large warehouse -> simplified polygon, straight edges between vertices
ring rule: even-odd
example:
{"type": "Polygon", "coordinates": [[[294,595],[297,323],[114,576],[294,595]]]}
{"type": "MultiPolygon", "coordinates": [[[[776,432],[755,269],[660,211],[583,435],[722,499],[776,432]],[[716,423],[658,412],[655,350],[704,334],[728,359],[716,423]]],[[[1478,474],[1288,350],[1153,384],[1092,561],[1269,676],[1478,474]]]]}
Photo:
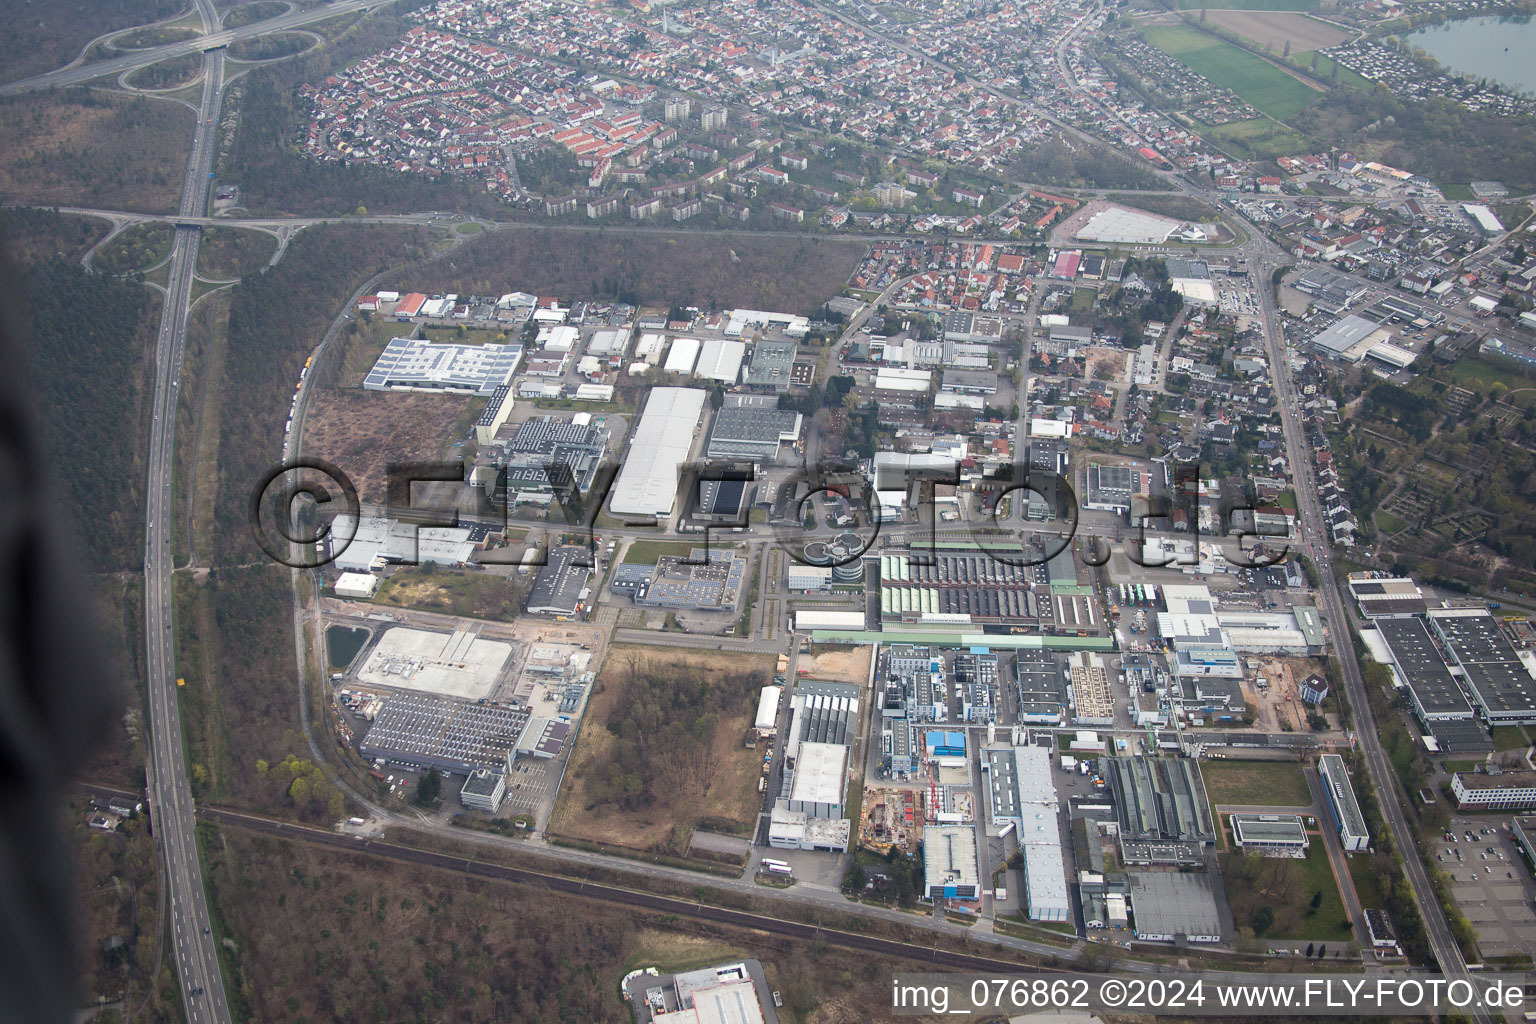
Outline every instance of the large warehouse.
{"type": "Polygon", "coordinates": [[[699,426],[707,393],[698,389],[662,387],[651,390],[643,413],[633,433],[610,499],[610,508],[615,515],[668,516],[673,511],[678,488],[680,467],[688,456],[696,430],[699,426]]]}
{"type": "Polygon", "coordinates": [[[781,444],[793,444],[800,436],[803,416],[795,411],[778,409],[775,399],[759,396],[727,396],[726,404],[717,413],[711,428],[707,449],[709,458],[736,458],[745,457],[766,462],[776,460],[781,444]]]}
{"type": "Polygon", "coordinates": [[[531,716],[526,707],[474,704],[419,694],[398,694],[388,699],[358,749],[365,758],[421,770],[433,767],[448,773],[465,775],[482,768],[504,773],[510,770],[515,750],[531,716]]]}
{"type": "Polygon", "coordinates": [[[1536,724],[1536,680],[1491,614],[1481,609],[1437,609],[1429,612],[1428,622],[1452,658],[1454,672],[1459,674],[1484,718],[1492,725],[1536,724]]]}
{"type": "Polygon", "coordinates": [[[1203,860],[1205,847],[1215,844],[1216,832],[1198,762],[1187,758],[1160,758],[1139,755],[1104,759],[1105,777],[1114,800],[1123,857],[1126,863],[1155,863],[1198,864],[1203,860]]]}
{"type": "Polygon", "coordinates": [[[1449,670],[1423,620],[1419,618],[1398,619],[1377,619],[1376,627],[1390,654],[1392,666],[1400,680],[1407,686],[1415,711],[1423,723],[1473,719],[1474,710],[1449,670]]]}
{"type": "Polygon", "coordinates": [[[1163,244],[1180,226],[1180,221],[1120,206],[1110,206],[1092,215],[1074,237],[1081,241],[1130,244],[1163,244]]]}
{"type": "Polygon", "coordinates": [[[420,339],[398,338],[389,342],[366,377],[363,386],[367,390],[401,390],[490,395],[499,387],[509,384],[523,354],[522,346],[517,344],[463,345],[431,342],[420,339]]]}
{"type": "Polygon", "coordinates": [[[694,372],[699,377],[733,385],[739,380],[747,346],[742,341],[714,338],[704,339],[694,372]]]}

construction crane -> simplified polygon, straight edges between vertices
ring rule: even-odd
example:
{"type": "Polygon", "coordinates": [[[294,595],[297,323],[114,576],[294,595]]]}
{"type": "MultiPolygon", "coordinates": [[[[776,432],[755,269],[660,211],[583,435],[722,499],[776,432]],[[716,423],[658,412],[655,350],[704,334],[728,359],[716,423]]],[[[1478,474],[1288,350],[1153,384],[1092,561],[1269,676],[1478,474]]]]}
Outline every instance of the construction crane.
{"type": "Polygon", "coordinates": [[[937,824],[938,803],[938,795],[936,775],[937,769],[935,761],[928,761],[928,769],[930,789],[927,812],[927,824],[932,825],[937,824]]]}

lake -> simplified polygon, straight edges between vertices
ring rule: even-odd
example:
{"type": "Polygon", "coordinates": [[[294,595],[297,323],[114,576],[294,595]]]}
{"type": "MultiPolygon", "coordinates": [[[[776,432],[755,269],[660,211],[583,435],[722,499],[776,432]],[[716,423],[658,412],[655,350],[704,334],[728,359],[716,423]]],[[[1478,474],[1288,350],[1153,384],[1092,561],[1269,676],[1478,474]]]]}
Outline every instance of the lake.
{"type": "Polygon", "coordinates": [[[1451,70],[1472,78],[1488,78],[1521,93],[1536,94],[1536,64],[1530,57],[1536,50],[1536,24],[1529,15],[1497,17],[1482,17],[1456,20],[1417,30],[1402,37],[1411,45],[1421,49],[1451,70]]]}

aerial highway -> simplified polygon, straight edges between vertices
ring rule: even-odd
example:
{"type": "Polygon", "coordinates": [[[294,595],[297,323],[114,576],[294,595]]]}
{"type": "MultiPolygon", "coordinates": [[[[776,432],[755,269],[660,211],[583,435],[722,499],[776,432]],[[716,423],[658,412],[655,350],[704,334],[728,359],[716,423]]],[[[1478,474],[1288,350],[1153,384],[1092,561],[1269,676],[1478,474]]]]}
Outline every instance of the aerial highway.
{"type": "Polygon", "coordinates": [[[218,19],[204,16],[204,34],[195,38],[134,51],[118,57],[67,67],[0,86],[0,95],[5,95],[81,84],[107,75],[116,76],[130,70],[191,53],[212,52],[233,42],[312,24],[346,13],[372,9],[393,0],[337,0],[308,8],[295,8],[282,15],[226,31],[218,31],[218,19]]]}
{"type": "MultiPolygon", "coordinates": [[[[170,946],[181,984],[187,1019],[192,1024],[223,1024],[230,1019],[199,863],[193,805],[179,719],[173,627],[172,540],[174,468],[174,431],[180,376],[186,349],[186,331],[200,235],[198,227],[180,227],[174,234],[165,300],[155,351],[153,410],[148,455],[144,567],[145,582],[146,670],[150,726],[150,760],[147,771],[148,797],[154,829],[164,859],[170,921],[170,946]]],[[[203,93],[180,205],[182,215],[200,214],[206,207],[216,134],[214,125],[222,97],[223,51],[210,51],[204,55],[203,93]]],[[[197,0],[206,23],[217,24],[210,0],[197,0]]]]}

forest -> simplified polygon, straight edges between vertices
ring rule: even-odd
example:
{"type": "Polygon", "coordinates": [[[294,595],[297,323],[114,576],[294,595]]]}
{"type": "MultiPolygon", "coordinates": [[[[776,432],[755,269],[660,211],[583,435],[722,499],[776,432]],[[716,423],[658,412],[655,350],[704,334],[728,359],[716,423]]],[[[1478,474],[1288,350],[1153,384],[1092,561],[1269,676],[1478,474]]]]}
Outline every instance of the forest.
{"type": "Polygon", "coordinates": [[[72,0],[68,2],[42,3],[31,0],[0,0],[0,16],[7,29],[7,56],[0,68],[0,81],[9,82],[54,70],[74,59],[91,40],[104,33],[168,18],[186,9],[183,0],[72,0]]]}
{"type": "Polygon", "coordinates": [[[708,674],[685,662],[629,661],[621,700],[615,702],[602,726],[615,738],[604,758],[582,762],[578,769],[586,784],[588,810],[610,804],[626,812],[657,805],[668,806],[715,773],[709,759],[715,748],[715,731],[720,720],[742,714],[767,680],[762,672],[708,674]]]}
{"type": "Polygon", "coordinates": [[[509,228],[488,234],[424,268],[392,279],[403,290],[499,295],[512,289],[579,300],[690,305],[716,310],[741,306],[811,315],[843,287],[864,253],[863,243],[807,237],[757,237],[727,234],[670,236],[536,228],[509,228]]]}
{"type": "Polygon", "coordinates": [[[181,103],[161,99],[127,98],[80,88],[63,92],[47,91],[0,98],[0,133],[7,139],[26,139],[28,144],[0,147],[0,201],[39,204],[64,204],[154,213],[174,210],[194,128],[194,113],[181,103]]]}
{"type": "Polygon", "coordinates": [[[1109,151],[1101,145],[1073,144],[1058,140],[1038,144],[1023,151],[1008,169],[1007,177],[1041,184],[1093,188],[1168,190],[1169,186],[1153,171],[1109,151]]]}
{"type": "Polygon", "coordinates": [[[1514,194],[1536,189],[1536,117],[1503,115],[1469,109],[1451,101],[1406,102],[1381,89],[1368,93],[1352,89],[1335,89],[1293,119],[1292,126],[1326,144],[1360,153],[1369,151],[1387,164],[1402,167],[1440,183],[1491,179],[1505,182],[1514,194]]]}
{"type": "MultiPolygon", "coordinates": [[[[94,573],[123,571],[138,568],[142,471],[139,402],[160,301],[139,284],[88,271],[73,259],[54,255],[18,268],[23,295],[16,324],[25,352],[24,372],[30,376],[45,457],[55,471],[51,485],[60,497],[83,566],[94,573]]],[[[80,229],[74,218],[58,218],[63,238],[78,238],[80,229]]],[[[36,256],[45,245],[34,230],[27,245],[36,256]]],[[[58,214],[31,214],[30,218],[57,218],[58,214]]]]}
{"type": "Polygon", "coordinates": [[[352,292],[371,274],[420,258],[428,249],[430,234],[425,229],[354,225],[330,225],[310,228],[296,235],[280,263],[248,276],[231,293],[224,381],[219,382],[220,426],[218,463],[219,479],[211,557],[219,564],[242,564],[261,556],[250,534],[245,505],[252,490],[281,455],[285,411],[307,354],[319,341],[352,292]]]}
{"type": "Polygon", "coordinates": [[[633,909],[582,896],[551,897],[546,890],[518,884],[482,881],[442,870],[347,854],[230,829],[215,832],[208,826],[202,837],[217,928],[238,943],[225,951],[227,990],[237,1021],[344,1021],[385,1024],[407,1021],[537,1021],[546,1024],[622,1024],[634,1018],[617,994],[619,981],[630,968],[655,966],[665,971],[760,958],[772,990],[782,993],[781,1021],[805,1024],[894,1024],[899,1020],[888,1007],[889,978],[894,971],[920,970],[919,964],[700,920],[633,909]]]}

